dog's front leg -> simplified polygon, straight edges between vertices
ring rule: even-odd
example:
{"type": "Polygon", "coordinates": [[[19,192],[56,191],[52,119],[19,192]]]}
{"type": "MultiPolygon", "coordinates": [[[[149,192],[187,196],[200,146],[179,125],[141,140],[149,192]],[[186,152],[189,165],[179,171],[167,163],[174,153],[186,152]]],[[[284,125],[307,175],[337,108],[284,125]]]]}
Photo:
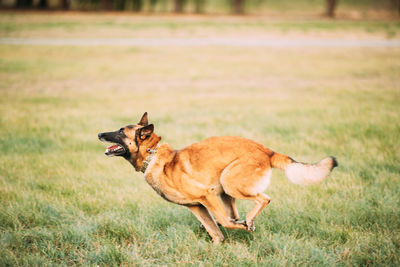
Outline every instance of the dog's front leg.
{"type": "Polygon", "coordinates": [[[221,196],[222,203],[226,211],[226,212],[233,222],[234,221],[238,221],[239,219],[239,214],[236,207],[235,199],[225,193],[222,193],[221,196]]]}
{"type": "Polygon", "coordinates": [[[224,237],[212,216],[211,215],[206,208],[202,205],[197,205],[195,206],[188,206],[188,207],[196,217],[203,225],[211,237],[214,244],[218,244],[224,240],[224,237]]]}

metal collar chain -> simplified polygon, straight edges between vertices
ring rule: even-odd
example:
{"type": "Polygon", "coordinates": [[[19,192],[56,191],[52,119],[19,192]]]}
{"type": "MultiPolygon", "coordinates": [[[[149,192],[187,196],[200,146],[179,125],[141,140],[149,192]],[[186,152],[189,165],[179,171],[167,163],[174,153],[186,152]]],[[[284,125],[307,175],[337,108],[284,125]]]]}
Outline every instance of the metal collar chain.
{"type": "Polygon", "coordinates": [[[148,147],[147,152],[151,154],[150,155],[146,157],[145,161],[143,163],[141,170],[142,173],[146,173],[145,172],[150,162],[154,156],[157,152],[157,148],[158,146],[154,149],[149,148],[148,147]]]}

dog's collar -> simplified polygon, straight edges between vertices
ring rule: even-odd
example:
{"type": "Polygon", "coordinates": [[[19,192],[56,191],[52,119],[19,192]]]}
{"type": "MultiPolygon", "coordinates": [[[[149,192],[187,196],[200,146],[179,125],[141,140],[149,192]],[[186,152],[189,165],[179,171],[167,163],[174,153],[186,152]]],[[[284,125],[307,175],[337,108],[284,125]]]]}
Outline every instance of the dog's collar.
{"type": "Polygon", "coordinates": [[[159,145],[157,145],[157,147],[153,149],[149,148],[147,150],[148,153],[150,153],[150,155],[146,157],[145,161],[143,163],[141,170],[142,173],[146,173],[145,172],[150,162],[153,158],[156,153],[157,153],[157,149],[159,145]]]}

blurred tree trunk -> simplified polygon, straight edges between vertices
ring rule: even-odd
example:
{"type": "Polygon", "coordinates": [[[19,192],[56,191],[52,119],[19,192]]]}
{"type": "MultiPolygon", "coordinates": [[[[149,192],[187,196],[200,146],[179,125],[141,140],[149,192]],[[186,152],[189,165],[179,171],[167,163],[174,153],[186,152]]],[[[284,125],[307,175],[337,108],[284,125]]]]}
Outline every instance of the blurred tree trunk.
{"type": "Polygon", "coordinates": [[[154,12],[155,11],[155,7],[158,1],[159,0],[150,0],[150,12],[154,12]]]}
{"type": "Polygon", "coordinates": [[[243,14],[244,12],[244,0],[233,0],[233,13],[236,14],[243,14]]]}
{"type": "Polygon", "coordinates": [[[337,5],[337,0],[327,0],[326,3],[326,16],[330,17],[334,17],[335,16],[335,12],[337,5]]]}
{"type": "Polygon", "coordinates": [[[182,13],[183,11],[183,7],[185,3],[184,2],[186,1],[182,0],[174,0],[174,12],[178,13],[182,13]]]}
{"type": "Polygon", "coordinates": [[[400,15],[400,0],[391,0],[391,8],[395,10],[397,10],[398,15],[400,15]]]}
{"type": "Polygon", "coordinates": [[[70,5],[70,0],[60,0],[60,5],[61,9],[66,10],[68,10],[70,5]]]}
{"type": "Polygon", "coordinates": [[[133,0],[132,5],[133,10],[137,12],[140,12],[142,9],[142,0],[133,0]]]}
{"type": "Polygon", "coordinates": [[[46,0],[40,0],[38,6],[39,9],[47,9],[48,7],[48,1],[46,0]]]}
{"type": "Polygon", "coordinates": [[[17,8],[32,8],[33,4],[33,0],[17,0],[15,3],[17,8]]]}
{"type": "Polygon", "coordinates": [[[205,0],[195,0],[195,13],[203,13],[204,11],[205,0]]]}
{"type": "Polygon", "coordinates": [[[104,10],[110,10],[112,9],[111,0],[101,0],[101,9],[104,10]]]}
{"type": "Polygon", "coordinates": [[[116,10],[120,10],[120,11],[125,9],[125,0],[119,0],[117,1],[116,2],[116,10]]]}

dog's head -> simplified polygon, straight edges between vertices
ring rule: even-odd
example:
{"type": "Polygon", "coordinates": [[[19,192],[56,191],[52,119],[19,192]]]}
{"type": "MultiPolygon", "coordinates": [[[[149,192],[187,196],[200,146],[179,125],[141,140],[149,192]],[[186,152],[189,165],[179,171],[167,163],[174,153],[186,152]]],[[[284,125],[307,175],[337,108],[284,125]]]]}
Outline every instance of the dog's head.
{"type": "Polygon", "coordinates": [[[122,156],[133,164],[135,163],[140,154],[144,154],[147,149],[154,146],[158,143],[161,138],[153,133],[154,131],[154,124],[148,124],[147,112],[143,114],[143,115],[140,121],[135,125],[129,125],[118,130],[113,132],[98,133],[98,137],[101,141],[110,142],[114,144],[106,148],[105,154],[108,156],[122,156]]]}

